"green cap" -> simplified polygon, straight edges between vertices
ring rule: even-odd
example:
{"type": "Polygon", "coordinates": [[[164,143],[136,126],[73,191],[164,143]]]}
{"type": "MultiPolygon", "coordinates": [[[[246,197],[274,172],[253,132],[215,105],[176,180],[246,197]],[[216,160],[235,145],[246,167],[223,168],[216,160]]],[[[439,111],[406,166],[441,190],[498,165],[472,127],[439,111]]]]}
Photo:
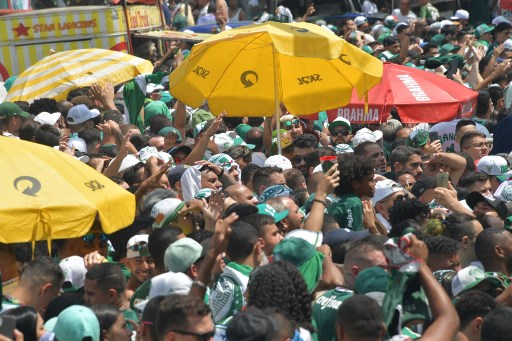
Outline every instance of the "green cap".
{"type": "Polygon", "coordinates": [[[484,23],[485,24],[481,24],[476,27],[474,32],[477,39],[478,38],[479,38],[486,33],[493,31],[496,28],[492,25],[488,25],[484,23]]]}
{"type": "Polygon", "coordinates": [[[173,134],[177,135],[177,141],[182,141],[182,137],[181,134],[178,129],[177,129],[173,127],[163,127],[158,133],[159,136],[163,136],[164,137],[170,133],[173,134]]]}
{"type": "Polygon", "coordinates": [[[0,104],[0,119],[11,118],[17,116],[24,118],[29,118],[30,114],[22,110],[16,103],[9,102],[5,102],[0,104]]]}
{"type": "Polygon", "coordinates": [[[170,93],[169,91],[162,91],[164,92],[160,92],[161,97],[160,100],[161,101],[167,104],[168,103],[174,99],[174,98],[170,93]]]}
{"type": "Polygon", "coordinates": [[[173,120],[169,110],[164,102],[160,101],[153,101],[145,106],[144,109],[144,126],[148,127],[150,125],[150,121],[152,117],[159,115],[165,115],[169,120],[173,120]]]}
{"type": "Polygon", "coordinates": [[[73,305],[63,310],[58,316],[57,321],[53,329],[56,338],[60,340],[73,341],[81,341],[85,338],[89,337],[93,341],[100,341],[100,326],[97,317],[91,309],[87,307],[79,305],[73,305]]]}
{"type": "Polygon", "coordinates": [[[419,130],[415,131],[412,131],[408,139],[408,144],[413,147],[416,148],[422,147],[426,145],[429,139],[429,132],[428,132],[424,130],[419,130]]]}
{"type": "Polygon", "coordinates": [[[366,45],[361,48],[364,52],[365,52],[369,54],[373,54],[373,50],[370,46],[366,45]]]}
{"type": "Polygon", "coordinates": [[[258,213],[268,215],[274,218],[275,223],[276,223],[287,217],[289,213],[289,210],[285,210],[281,212],[277,212],[273,207],[268,204],[263,203],[265,204],[260,204],[256,206],[258,209],[258,213]]]}
{"type": "Polygon", "coordinates": [[[205,188],[200,190],[194,195],[194,199],[200,199],[198,200],[205,199],[207,202],[213,191],[213,190],[209,188],[205,188]]]}
{"type": "Polygon", "coordinates": [[[388,282],[390,278],[388,273],[381,267],[376,266],[362,270],[357,276],[354,284],[355,292],[359,294],[365,294],[373,292],[378,292],[385,293],[387,289],[388,282]]]}
{"type": "Polygon", "coordinates": [[[439,49],[439,53],[442,55],[446,55],[451,52],[459,48],[459,47],[449,43],[442,45],[439,49]]]}
{"type": "Polygon", "coordinates": [[[439,46],[442,44],[446,37],[444,34],[437,34],[433,36],[430,41],[431,42],[439,46]]]}
{"type": "Polygon", "coordinates": [[[192,120],[191,123],[194,127],[203,122],[205,122],[209,120],[215,119],[215,118],[212,113],[209,112],[202,109],[199,109],[194,112],[192,116],[192,120]]]}
{"type": "Polygon", "coordinates": [[[243,139],[245,140],[247,132],[251,129],[252,129],[252,126],[245,124],[240,124],[235,128],[235,132],[243,139]]]}
{"type": "Polygon", "coordinates": [[[314,246],[302,238],[290,237],[291,238],[286,238],[278,244],[276,246],[273,252],[273,259],[277,261],[281,260],[289,262],[298,268],[306,283],[309,293],[313,292],[322,274],[322,264],[324,256],[321,252],[317,251],[314,246]]]}

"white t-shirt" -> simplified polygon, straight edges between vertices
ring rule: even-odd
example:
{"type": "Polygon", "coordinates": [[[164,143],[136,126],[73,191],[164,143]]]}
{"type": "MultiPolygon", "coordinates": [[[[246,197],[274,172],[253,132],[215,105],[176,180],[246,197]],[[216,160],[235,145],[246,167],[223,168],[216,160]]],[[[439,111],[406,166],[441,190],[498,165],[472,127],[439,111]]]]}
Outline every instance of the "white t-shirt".
{"type": "Polygon", "coordinates": [[[412,20],[417,18],[416,14],[414,12],[410,11],[409,11],[407,15],[402,15],[402,14],[399,8],[397,8],[392,11],[392,15],[397,18],[398,22],[408,22],[412,20]]]}
{"type": "MultiPolygon", "coordinates": [[[[455,140],[455,130],[457,122],[461,119],[457,119],[449,122],[442,122],[435,125],[430,129],[430,132],[437,132],[439,136],[442,146],[444,152],[460,152],[460,146],[455,140]]],[[[483,125],[476,123],[476,127],[477,131],[481,132],[488,136],[490,135],[489,132],[483,125]]]]}

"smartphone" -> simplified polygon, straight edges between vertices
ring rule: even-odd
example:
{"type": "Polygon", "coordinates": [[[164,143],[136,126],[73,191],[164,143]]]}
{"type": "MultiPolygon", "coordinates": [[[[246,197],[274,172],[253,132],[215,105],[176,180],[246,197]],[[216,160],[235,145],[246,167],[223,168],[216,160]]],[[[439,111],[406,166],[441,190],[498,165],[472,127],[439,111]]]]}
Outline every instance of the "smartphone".
{"type": "Polygon", "coordinates": [[[458,61],[456,60],[450,62],[449,67],[445,74],[448,79],[453,79],[453,75],[457,72],[458,66],[458,61]]]}
{"type": "Polygon", "coordinates": [[[13,330],[14,332],[16,322],[15,317],[11,316],[1,316],[0,319],[0,334],[9,338],[13,338],[13,330]]]}
{"type": "Polygon", "coordinates": [[[324,156],[319,158],[322,165],[322,169],[325,174],[337,161],[337,156],[324,156]]]}
{"type": "Polygon", "coordinates": [[[437,185],[436,183],[437,187],[439,187],[448,188],[449,174],[446,172],[441,172],[443,173],[438,173],[436,177],[437,185]]]}
{"type": "Polygon", "coordinates": [[[435,142],[433,141],[439,140],[439,136],[438,132],[429,132],[429,137],[430,143],[435,142]]]}

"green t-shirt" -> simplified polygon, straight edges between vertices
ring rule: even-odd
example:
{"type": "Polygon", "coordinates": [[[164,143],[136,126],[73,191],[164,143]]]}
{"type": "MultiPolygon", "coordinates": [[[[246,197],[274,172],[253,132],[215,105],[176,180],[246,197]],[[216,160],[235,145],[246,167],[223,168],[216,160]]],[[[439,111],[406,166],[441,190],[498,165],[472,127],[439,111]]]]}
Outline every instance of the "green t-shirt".
{"type": "Polygon", "coordinates": [[[335,332],[335,328],[337,312],[342,303],[347,299],[353,296],[353,291],[345,288],[338,287],[324,293],[324,294],[316,299],[312,306],[312,315],[317,332],[318,341],[336,341],[335,332]]]}
{"type": "Polygon", "coordinates": [[[209,304],[212,312],[212,316],[215,324],[223,324],[223,321],[235,315],[245,307],[246,303],[244,295],[247,288],[250,273],[253,269],[248,266],[230,262],[225,267],[223,272],[219,277],[211,290],[209,304]]]}
{"type": "Polygon", "coordinates": [[[328,213],[332,215],[339,225],[340,228],[347,228],[354,231],[360,231],[364,229],[363,224],[363,206],[360,198],[353,194],[350,193],[345,195],[341,196],[337,202],[331,204],[328,208],[328,213]]]}
{"type": "Polygon", "coordinates": [[[134,292],[130,300],[130,308],[140,313],[142,313],[136,307],[136,305],[148,299],[151,286],[151,279],[147,279],[149,280],[144,281],[134,292]]]}

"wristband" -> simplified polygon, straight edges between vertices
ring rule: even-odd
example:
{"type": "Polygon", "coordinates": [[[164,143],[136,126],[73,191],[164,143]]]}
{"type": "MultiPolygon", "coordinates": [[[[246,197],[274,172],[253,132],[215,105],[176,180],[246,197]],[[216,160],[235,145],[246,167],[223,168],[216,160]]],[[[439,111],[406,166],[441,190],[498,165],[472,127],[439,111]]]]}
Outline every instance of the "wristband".
{"type": "Polygon", "coordinates": [[[316,202],[320,203],[326,207],[327,205],[325,201],[318,199],[313,199],[312,202],[316,202]]]}

